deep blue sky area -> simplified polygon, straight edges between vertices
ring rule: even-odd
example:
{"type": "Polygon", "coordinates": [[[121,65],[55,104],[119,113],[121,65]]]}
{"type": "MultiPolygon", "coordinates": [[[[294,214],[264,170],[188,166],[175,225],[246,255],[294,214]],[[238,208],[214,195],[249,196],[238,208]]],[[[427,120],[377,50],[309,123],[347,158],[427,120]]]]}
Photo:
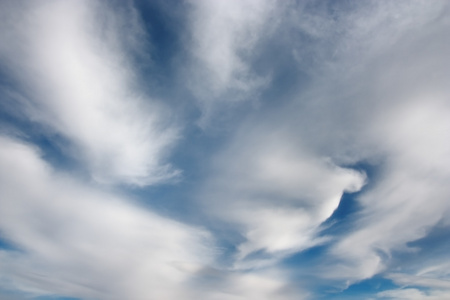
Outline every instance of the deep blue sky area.
{"type": "Polygon", "coordinates": [[[0,298],[6,300],[109,300],[113,299],[216,300],[349,300],[353,299],[420,300],[450,299],[450,135],[450,43],[446,43],[450,29],[450,5],[446,2],[403,1],[215,0],[176,1],[148,0],[112,1],[96,0],[39,1],[5,0],[0,2],[0,298]]]}

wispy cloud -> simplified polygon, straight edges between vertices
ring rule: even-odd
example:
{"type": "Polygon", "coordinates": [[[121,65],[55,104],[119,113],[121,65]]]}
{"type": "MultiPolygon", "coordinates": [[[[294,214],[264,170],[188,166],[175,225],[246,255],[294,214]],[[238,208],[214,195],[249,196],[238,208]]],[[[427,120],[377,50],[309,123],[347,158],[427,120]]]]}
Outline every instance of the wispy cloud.
{"type": "Polygon", "coordinates": [[[116,183],[122,182],[139,186],[153,184],[173,178],[179,173],[164,161],[167,151],[177,138],[177,129],[171,121],[169,112],[161,103],[145,95],[136,80],[135,68],[130,51],[139,44],[136,40],[143,37],[137,20],[129,19],[137,17],[125,9],[115,10],[98,1],[39,1],[34,3],[6,2],[10,9],[3,19],[2,34],[2,55],[4,60],[25,89],[27,117],[42,124],[51,131],[64,136],[74,146],[71,154],[85,163],[93,178],[99,182],[116,183]]]}
{"type": "Polygon", "coordinates": [[[418,289],[409,288],[409,289],[388,290],[388,291],[381,292],[377,295],[379,299],[403,300],[412,300],[416,299],[425,300],[436,300],[448,298],[450,294],[448,291],[438,291],[440,290],[428,292],[426,291],[422,291],[418,289]]]}
{"type": "Polygon", "coordinates": [[[210,114],[216,114],[217,106],[223,107],[223,101],[227,105],[243,100],[253,98],[268,80],[267,76],[262,76],[252,69],[252,58],[258,51],[258,42],[267,37],[267,33],[275,26],[277,21],[274,17],[278,11],[278,5],[273,1],[259,1],[190,1],[189,37],[186,42],[187,46],[191,53],[191,61],[187,70],[186,78],[189,86],[198,99],[204,114],[204,120],[211,118],[210,114]]]}
{"type": "Polygon", "coordinates": [[[5,125],[0,142],[0,287],[31,295],[58,295],[91,299],[300,299],[368,297],[375,299],[442,299],[448,297],[449,280],[447,231],[450,225],[450,165],[449,6],[446,2],[412,1],[191,1],[181,3],[38,0],[34,2],[4,1],[0,4],[0,122],[5,125]],[[53,154],[64,158],[60,164],[54,163],[53,154]],[[64,163],[74,161],[74,169],[64,163]],[[161,185],[176,180],[177,185],[161,185]]]}
{"type": "MultiPolygon", "coordinates": [[[[394,47],[382,51],[382,55],[377,55],[377,62],[386,67],[364,72],[371,74],[368,84],[363,80],[355,81],[368,86],[358,91],[356,95],[363,95],[366,90],[370,95],[365,103],[373,102],[372,111],[362,111],[366,121],[362,126],[363,132],[358,141],[373,145],[371,156],[383,160],[379,178],[369,190],[358,199],[364,207],[358,220],[358,229],[341,240],[333,251],[349,262],[348,277],[355,279],[368,278],[385,269],[393,252],[408,250],[407,243],[424,237],[432,227],[447,219],[448,207],[446,200],[450,194],[446,182],[449,177],[448,171],[450,166],[447,156],[450,146],[444,137],[449,128],[448,118],[449,108],[445,94],[449,93],[446,85],[437,77],[430,78],[428,74],[435,72],[445,72],[438,61],[445,61],[446,49],[437,37],[443,34],[442,27],[436,25],[435,19],[431,19],[429,24],[422,29],[425,33],[418,32],[419,39],[403,39],[394,47]],[[427,47],[423,46],[423,33],[429,38],[436,37],[427,47]],[[399,53],[408,53],[409,57],[401,58],[399,53]],[[419,50],[413,53],[409,51],[412,47],[419,50]],[[436,49],[443,51],[435,54],[436,49]],[[415,64],[410,66],[412,58],[415,64]],[[386,234],[389,230],[394,234],[386,234]]],[[[343,276],[343,271],[337,268],[337,276],[343,276]]]]}
{"type": "Polygon", "coordinates": [[[7,288],[16,288],[36,295],[55,294],[92,299],[146,299],[150,298],[181,299],[189,289],[185,282],[190,275],[189,268],[179,267],[192,265],[194,270],[213,259],[212,248],[206,247],[211,242],[207,232],[159,216],[121,197],[85,185],[72,179],[66,174],[55,171],[40,158],[35,148],[3,136],[0,141],[1,187],[1,220],[2,236],[21,251],[0,251],[0,259],[2,284],[8,283],[7,288]],[[7,170],[15,170],[14,174],[7,170]]]}
{"type": "Polygon", "coordinates": [[[210,234],[204,230],[186,225],[155,214],[129,199],[93,187],[74,179],[68,174],[55,171],[41,158],[38,150],[32,146],[8,137],[0,137],[0,144],[0,187],[2,200],[0,204],[0,225],[2,229],[2,237],[18,250],[0,250],[1,284],[4,288],[21,290],[31,296],[54,295],[78,297],[82,299],[122,299],[127,297],[133,299],[163,298],[168,299],[193,298],[230,300],[235,299],[299,299],[298,290],[288,286],[285,280],[281,279],[282,274],[246,274],[214,269],[215,259],[218,253],[210,234]],[[8,170],[16,170],[12,175],[8,170]]]}
{"type": "MultiPolygon", "coordinates": [[[[343,192],[354,192],[359,190],[365,182],[365,175],[353,170],[338,167],[325,158],[317,157],[294,142],[281,131],[256,126],[244,129],[236,138],[231,147],[218,157],[204,196],[208,210],[215,211],[218,216],[234,224],[246,240],[239,247],[238,259],[242,260],[251,254],[260,251],[267,252],[268,257],[263,255],[263,261],[268,259],[270,263],[287,254],[305,249],[321,243],[321,239],[317,238],[322,222],[329,218],[338,206],[343,192]]],[[[259,264],[262,260],[258,257],[250,265],[259,264]]]]}

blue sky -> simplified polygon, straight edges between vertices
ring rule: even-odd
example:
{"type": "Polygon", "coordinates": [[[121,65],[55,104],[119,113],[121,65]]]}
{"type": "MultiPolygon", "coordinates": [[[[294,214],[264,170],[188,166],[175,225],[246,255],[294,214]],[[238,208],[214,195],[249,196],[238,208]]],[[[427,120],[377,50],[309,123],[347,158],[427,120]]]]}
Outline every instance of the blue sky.
{"type": "Polygon", "coordinates": [[[207,300],[378,299],[450,299],[450,82],[450,6],[444,1],[315,1],[233,0],[151,1],[51,0],[23,1],[3,0],[0,4],[0,298],[7,300],[94,300],[203,299],[207,300]]]}

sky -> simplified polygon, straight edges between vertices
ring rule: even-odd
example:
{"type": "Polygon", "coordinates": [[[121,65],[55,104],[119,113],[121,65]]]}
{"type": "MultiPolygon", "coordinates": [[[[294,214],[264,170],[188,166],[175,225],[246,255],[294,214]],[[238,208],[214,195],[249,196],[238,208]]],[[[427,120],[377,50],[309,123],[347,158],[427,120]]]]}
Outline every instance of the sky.
{"type": "Polygon", "coordinates": [[[176,300],[307,300],[322,299],[441,300],[450,298],[450,1],[324,0],[0,0],[0,298],[7,300],[176,300]]]}

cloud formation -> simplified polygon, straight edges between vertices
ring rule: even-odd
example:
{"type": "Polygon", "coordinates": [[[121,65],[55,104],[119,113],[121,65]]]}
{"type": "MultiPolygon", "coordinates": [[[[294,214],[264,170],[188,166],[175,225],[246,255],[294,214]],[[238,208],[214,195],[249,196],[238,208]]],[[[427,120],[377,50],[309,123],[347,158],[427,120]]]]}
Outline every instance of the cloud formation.
{"type": "Polygon", "coordinates": [[[309,248],[322,242],[320,238],[316,237],[320,230],[320,225],[331,216],[337,207],[344,192],[355,192],[361,189],[365,181],[365,175],[353,170],[338,167],[324,158],[317,157],[289,141],[288,137],[281,134],[275,130],[257,126],[256,128],[243,128],[243,133],[237,136],[231,147],[218,157],[211,179],[204,196],[207,207],[223,219],[236,223],[245,240],[239,247],[238,259],[242,260],[253,253],[260,251],[267,252],[272,260],[272,255],[281,256],[309,248]]]}
{"type": "Polygon", "coordinates": [[[262,76],[253,70],[252,58],[258,51],[258,45],[275,26],[277,22],[275,17],[279,10],[275,1],[255,1],[251,0],[239,1],[190,1],[189,30],[189,37],[186,42],[187,46],[191,53],[191,63],[188,69],[187,81],[202,108],[203,116],[202,123],[208,122],[209,118],[213,118],[218,114],[217,110],[237,102],[254,98],[258,93],[258,89],[264,88],[269,79],[267,75],[262,76]]]}
{"type": "Polygon", "coordinates": [[[299,295],[282,280],[271,274],[240,274],[214,268],[214,258],[218,254],[211,235],[204,230],[186,225],[155,214],[131,200],[74,180],[70,175],[53,170],[41,157],[37,149],[9,137],[1,137],[0,144],[1,185],[0,224],[2,235],[12,246],[13,250],[0,250],[0,264],[2,271],[0,280],[2,288],[21,290],[31,296],[52,295],[70,296],[82,299],[143,299],[156,298],[171,299],[198,298],[215,300],[248,299],[298,299],[299,295]],[[15,170],[13,175],[6,170],[15,170]],[[215,284],[212,278],[217,278],[215,284]]]}
{"type": "Polygon", "coordinates": [[[211,250],[206,248],[209,238],[206,232],[178,223],[145,210],[116,195],[86,186],[64,174],[54,170],[41,160],[37,151],[28,145],[2,136],[0,161],[1,165],[1,220],[2,236],[21,251],[1,251],[2,283],[9,283],[13,287],[34,294],[56,294],[91,299],[122,299],[126,297],[134,299],[162,298],[167,299],[180,299],[188,288],[183,288],[190,271],[179,266],[187,265],[198,266],[212,258],[211,250]],[[12,174],[7,170],[16,170],[12,174]]]}
{"type": "Polygon", "coordinates": [[[140,186],[158,183],[172,178],[180,173],[163,161],[169,148],[177,138],[177,129],[170,120],[170,114],[163,104],[145,95],[136,78],[137,74],[132,58],[133,47],[139,47],[139,39],[144,38],[137,16],[130,9],[114,10],[101,1],[43,1],[31,3],[8,1],[2,5],[10,9],[4,13],[2,31],[3,44],[1,54],[17,80],[24,86],[22,105],[27,118],[39,123],[52,134],[58,134],[69,140],[72,147],[69,154],[83,161],[94,179],[106,183],[125,183],[140,186]],[[23,21],[16,23],[17,18],[23,21]]]}
{"type": "Polygon", "coordinates": [[[442,299],[449,296],[449,265],[450,187],[450,87],[449,3],[425,1],[191,1],[180,3],[160,1],[67,1],[41,0],[32,3],[4,0],[0,5],[0,249],[0,295],[14,299],[47,296],[87,299],[196,299],[219,300],[246,299],[442,299]]]}

